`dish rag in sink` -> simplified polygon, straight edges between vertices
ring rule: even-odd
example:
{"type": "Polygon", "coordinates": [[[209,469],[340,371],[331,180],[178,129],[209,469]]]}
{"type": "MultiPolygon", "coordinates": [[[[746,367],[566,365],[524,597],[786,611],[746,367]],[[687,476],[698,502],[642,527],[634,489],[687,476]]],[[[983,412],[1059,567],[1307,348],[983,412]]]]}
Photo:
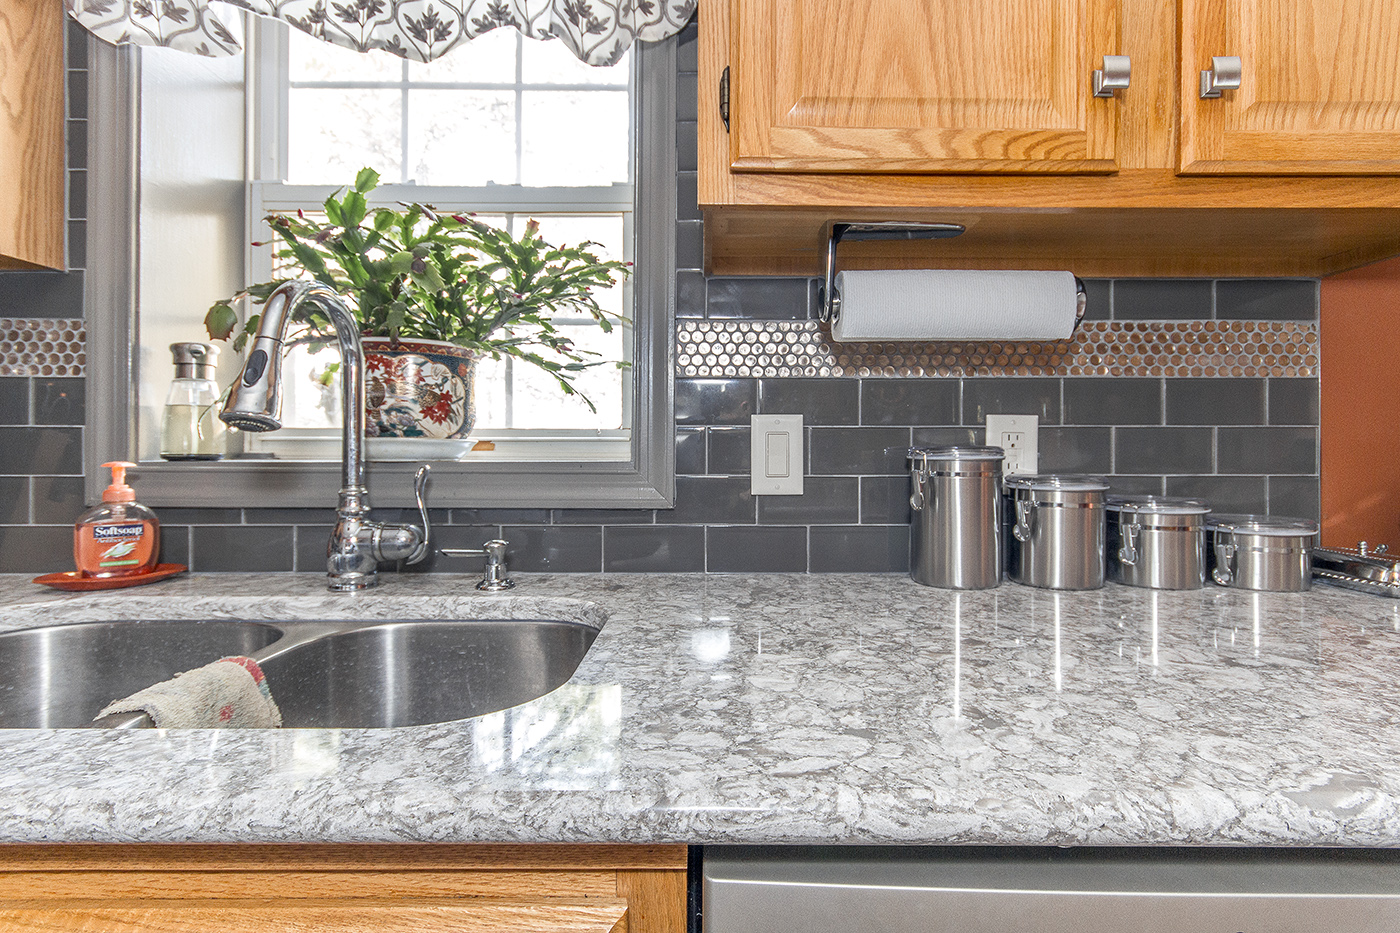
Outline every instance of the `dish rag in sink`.
{"type": "Polygon", "coordinates": [[[272,697],[260,666],[252,658],[237,656],[225,658],[202,667],[176,674],[174,678],[155,684],[125,698],[111,703],[98,714],[99,719],[110,714],[144,712],[150,716],[156,728],[277,728],[283,723],[280,711],[272,697]]]}

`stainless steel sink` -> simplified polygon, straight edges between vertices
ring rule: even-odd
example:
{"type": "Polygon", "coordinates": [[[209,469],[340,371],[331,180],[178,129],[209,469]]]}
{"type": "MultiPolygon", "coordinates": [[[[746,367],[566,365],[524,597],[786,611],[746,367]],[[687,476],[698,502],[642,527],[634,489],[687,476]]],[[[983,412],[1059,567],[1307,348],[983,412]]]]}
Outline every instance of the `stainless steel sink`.
{"type": "MultiPolygon", "coordinates": [[[[533,700],[558,688],[571,677],[598,633],[592,626],[555,620],[508,620],[361,622],[288,621],[275,623],[191,620],[85,623],[0,633],[0,728],[80,728],[92,725],[93,717],[107,704],[184,671],[230,655],[247,655],[259,661],[286,727],[382,728],[425,724],[479,716],[533,700]]],[[[138,728],[152,724],[144,714],[119,714],[98,724],[108,728],[138,728]]]]}
{"type": "Polygon", "coordinates": [[[286,727],[391,727],[417,725],[469,718],[519,705],[555,690],[570,678],[598,633],[593,628],[575,623],[525,620],[483,621],[427,621],[388,623],[316,638],[260,661],[286,727]]]}
{"type": "Polygon", "coordinates": [[[137,621],[72,624],[0,633],[0,728],[72,728],[88,726],[99,711],[109,703],[186,670],[232,655],[251,655],[281,638],[282,630],[270,624],[229,621],[137,621]]]}

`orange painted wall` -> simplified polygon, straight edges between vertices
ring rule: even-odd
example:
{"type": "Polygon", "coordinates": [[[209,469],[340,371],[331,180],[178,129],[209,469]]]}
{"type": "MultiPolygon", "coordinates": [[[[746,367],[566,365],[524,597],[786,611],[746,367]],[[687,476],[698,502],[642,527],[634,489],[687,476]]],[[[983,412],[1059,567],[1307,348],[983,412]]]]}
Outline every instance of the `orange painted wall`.
{"type": "Polygon", "coordinates": [[[1388,543],[1393,550],[1400,550],[1400,262],[1400,257],[1323,279],[1320,293],[1321,389],[1321,539],[1323,546],[1353,546],[1362,539],[1372,544],[1388,543]],[[1355,425],[1364,418],[1374,420],[1373,434],[1365,443],[1356,440],[1355,425]]]}

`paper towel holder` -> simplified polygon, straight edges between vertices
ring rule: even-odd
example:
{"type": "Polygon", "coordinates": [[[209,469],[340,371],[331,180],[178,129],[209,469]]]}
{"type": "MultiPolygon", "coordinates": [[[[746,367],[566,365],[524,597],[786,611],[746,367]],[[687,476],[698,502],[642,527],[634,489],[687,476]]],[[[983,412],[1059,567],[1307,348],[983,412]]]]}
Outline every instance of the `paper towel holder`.
{"type": "Polygon", "coordinates": [[[833,323],[840,313],[840,297],[835,287],[837,245],[844,239],[858,241],[883,240],[916,240],[949,238],[961,235],[967,229],[963,224],[932,222],[837,222],[832,224],[827,250],[824,281],[819,285],[818,299],[820,320],[825,323],[833,323]]]}
{"type": "MultiPolygon", "coordinates": [[[[953,223],[929,222],[835,222],[832,226],[828,243],[824,278],[818,287],[819,318],[823,323],[833,324],[840,314],[841,298],[835,286],[837,246],[841,240],[918,240],[951,238],[962,234],[967,229],[964,225],[953,223]]],[[[1077,330],[1085,315],[1087,307],[1087,294],[1085,284],[1076,276],[1077,303],[1074,330],[1077,330]]]]}

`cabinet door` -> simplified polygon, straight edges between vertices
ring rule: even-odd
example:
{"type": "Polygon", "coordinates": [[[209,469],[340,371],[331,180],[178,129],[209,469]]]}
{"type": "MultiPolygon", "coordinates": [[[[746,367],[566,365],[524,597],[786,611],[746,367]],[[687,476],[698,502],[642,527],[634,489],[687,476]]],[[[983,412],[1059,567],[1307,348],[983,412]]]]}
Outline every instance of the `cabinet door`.
{"type": "Polygon", "coordinates": [[[65,18],[62,3],[27,0],[0,0],[0,268],[65,268],[64,33],[65,18]]]}
{"type": "Polygon", "coordinates": [[[1119,54],[1119,0],[733,0],[731,63],[731,167],[737,171],[826,172],[1057,172],[1102,173],[1114,171],[1118,101],[1092,96],[1092,72],[1102,66],[1102,56],[1119,54]]]}
{"type": "Polygon", "coordinates": [[[1180,0],[1182,126],[1180,171],[1189,174],[1400,174],[1400,4],[1394,0],[1180,0]],[[1235,56],[1241,59],[1241,86],[1214,99],[1200,99],[1199,76],[1215,56],[1235,56]]]}

